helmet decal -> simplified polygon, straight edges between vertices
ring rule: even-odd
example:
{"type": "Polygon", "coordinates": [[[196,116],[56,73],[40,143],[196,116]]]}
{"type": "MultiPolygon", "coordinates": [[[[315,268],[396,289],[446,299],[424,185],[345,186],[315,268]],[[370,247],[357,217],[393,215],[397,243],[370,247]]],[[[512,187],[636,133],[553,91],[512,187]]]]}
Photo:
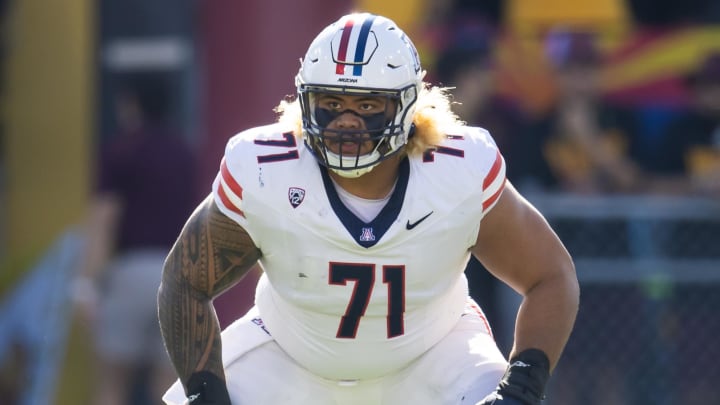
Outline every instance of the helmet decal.
{"type": "Polygon", "coordinates": [[[417,74],[421,71],[421,67],[420,58],[417,50],[414,44],[410,40],[405,33],[401,37],[402,40],[406,45],[409,49],[413,57],[414,63],[414,69],[417,74]]]}
{"type": "Polygon", "coordinates": [[[343,28],[337,32],[331,43],[333,59],[336,63],[336,74],[345,76],[348,65],[352,66],[352,76],[362,76],[363,65],[368,63],[378,45],[376,36],[371,31],[372,24],[375,19],[375,15],[368,15],[366,19],[360,24],[353,18],[348,18],[343,28]]]}

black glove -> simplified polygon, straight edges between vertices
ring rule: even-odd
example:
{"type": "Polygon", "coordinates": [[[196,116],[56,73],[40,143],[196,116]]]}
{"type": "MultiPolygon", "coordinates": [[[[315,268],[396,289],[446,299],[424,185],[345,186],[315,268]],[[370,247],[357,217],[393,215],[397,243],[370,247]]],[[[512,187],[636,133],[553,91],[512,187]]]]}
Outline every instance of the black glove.
{"type": "Polygon", "coordinates": [[[225,382],[213,373],[206,371],[202,371],[192,374],[188,381],[186,393],[190,405],[231,405],[228,391],[225,382]]]}
{"type": "Polygon", "coordinates": [[[495,392],[482,400],[476,405],[540,405],[544,397],[545,387],[549,378],[549,360],[545,353],[537,349],[526,349],[513,358],[495,392]]]}

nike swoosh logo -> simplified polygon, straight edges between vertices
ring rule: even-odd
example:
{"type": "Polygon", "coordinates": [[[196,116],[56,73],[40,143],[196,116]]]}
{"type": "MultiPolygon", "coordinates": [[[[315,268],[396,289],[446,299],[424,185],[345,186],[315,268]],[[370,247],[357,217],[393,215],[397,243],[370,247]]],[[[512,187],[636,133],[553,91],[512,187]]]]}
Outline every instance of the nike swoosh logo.
{"type": "Polygon", "coordinates": [[[418,225],[430,216],[434,211],[432,211],[430,212],[418,220],[412,223],[408,220],[406,224],[406,228],[407,230],[411,230],[412,229],[418,225]]]}

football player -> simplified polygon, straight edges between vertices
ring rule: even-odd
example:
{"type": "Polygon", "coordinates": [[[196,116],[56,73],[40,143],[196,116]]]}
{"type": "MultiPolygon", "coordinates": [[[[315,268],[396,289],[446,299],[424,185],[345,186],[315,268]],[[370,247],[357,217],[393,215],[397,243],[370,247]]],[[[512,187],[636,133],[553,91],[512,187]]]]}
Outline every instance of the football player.
{"type": "Polygon", "coordinates": [[[180,378],[163,397],[167,404],[422,404],[539,405],[547,381],[570,335],[578,305],[578,285],[571,257],[542,215],[505,180],[505,161],[487,130],[463,125],[451,110],[447,90],[426,84],[415,46],[394,22],[381,16],[360,13],[347,15],[324,29],[310,45],[296,77],[297,100],[280,104],[280,122],[243,131],[229,141],[210,195],[190,217],[167,259],[159,292],[159,318],[167,350],[180,378]],[[469,297],[464,268],[473,254],[496,276],[524,296],[517,315],[514,345],[508,362],[497,347],[482,311],[469,297]],[[221,333],[211,301],[242,278],[258,262],[263,271],[256,290],[254,308],[221,333]]]}

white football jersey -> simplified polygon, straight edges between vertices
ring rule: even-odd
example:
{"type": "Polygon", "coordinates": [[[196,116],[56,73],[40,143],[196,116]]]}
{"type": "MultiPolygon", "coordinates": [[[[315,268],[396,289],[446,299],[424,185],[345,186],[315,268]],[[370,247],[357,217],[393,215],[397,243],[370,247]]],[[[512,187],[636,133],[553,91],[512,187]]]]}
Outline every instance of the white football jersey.
{"type": "Polygon", "coordinates": [[[455,127],[443,143],[422,155],[403,160],[395,189],[386,205],[374,220],[366,224],[343,205],[328,174],[290,130],[276,124],[243,131],[229,141],[212,191],[219,209],[244,228],[262,252],[260,262],[264,271],[257,287],[255,303],[267,328],[279,345],[302,366],[323,377],[335,380],[375,378],[400,369],[434,345],[455,325],[465,309],[468,293],[464,270],[470,256],[469,250],[476,240],[483,216],[493,207],[505,185],[505,162],[486,130],[473,127],[455,127]]]}

